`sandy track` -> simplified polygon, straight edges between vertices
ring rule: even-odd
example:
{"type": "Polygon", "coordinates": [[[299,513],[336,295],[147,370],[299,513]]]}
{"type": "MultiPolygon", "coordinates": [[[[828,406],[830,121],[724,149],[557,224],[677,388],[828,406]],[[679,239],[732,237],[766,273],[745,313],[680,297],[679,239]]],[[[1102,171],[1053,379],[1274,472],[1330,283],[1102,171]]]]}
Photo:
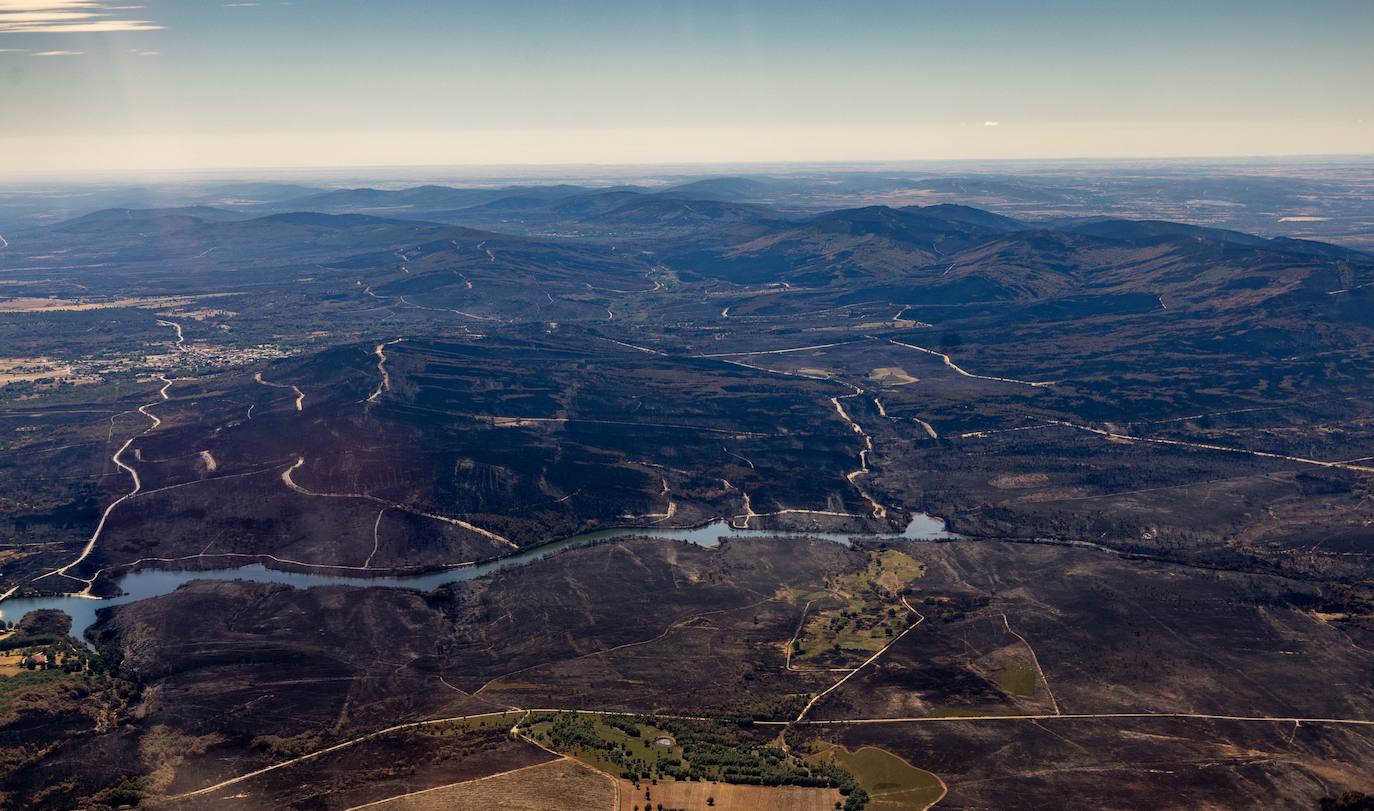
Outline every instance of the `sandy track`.
{"type": "Polygon", "coordinates": [[[304,393],[294,384],[281,384],[269,382],[264,379],[261,372],[256,372],[254,376],[255,381],[265,386],[276,388],[288,388],[292,390],[296,396],[295,404],[295,408],[297,412],[303,411],[303,405],[305,398],[304,393]]]}
{"type": "Polygon", "coordinates": [[[162,420],[147,410],[158,403],[169,400],[168,391],[173,382],[164,376],[160,378],[165,382],[159,392],[159,399],[138,407],[137,411],[152,421],[148,427],[128,438],[112,456],[111,461],[119,468],[127,472],[132,481],[132,488],[107,506],[91,536],[76,559],[61,567],[34,578],[34,582],[54,575],[66,577],[86,584],[78,595],[89,596],[95,578],[85,579],[69,574],[70,570],[82,563],[93,552],[112,512],[122,503],[140,493],[142,489],[142,482],[136,469],[122,460],[123,455],[135,441],[158,427],[162,420]]]}
{"type": "Polygon", "coordinates": [[[873,450],[873,440],[847,412],[840,401],[844,399],[861,397],[865,391],[856,387],[853,394],[829,398],[837,413],[864,442],[864,447],[859,454],[860,468],[846,474],[846,478],[859,494],[868,501],[872,509],[872,517],[879,519],[887,518],[887,509],[880,503],[858,482],[859,478],[869,473],[868,456],[873,450]]]}
{"type": "Polygon", "coordinates": [[[1295,462],[1316,466],[1339,469],[1362,473],[1374,473],[1374,467],[1342,461],[1328,461],[1268,452],[1203,443],[1129,435],[1058,420],[1049,420],[1049,424],[1067,427],[1101,436],[1113,440],[1131,443],[1140,442],[1248,455],[1256,457],[1295,462]]]}
{"type": "Polygon", "coordinates": [[[833,685],[812,697],[792,723],[803,722],[812,707],[827,695],[840,687],[861,670],[878,659],[899,641],[925,621],[926,617],[913,608],[903,596],[900,601],[906,609],[918,618],[916,622],[910,625],[870,657],[846,674],[833,685]]]}
{"type": "MultiPolygon", "coordinates": [[[[327,498],[346,498],[367,500],[391,509],[397,509],[415,515],[451,524],[473,532],[493,541],[507,546],[513,549],[519,549],[518,545],[503,536],[460,519],[429,512],[410,505],[389,501],[367,493],[325,493],[312,491],[299,485],[293,478],[293,473],[304,465],[306,459],[302,456],[298,456],[295,462],[281,473],[280,477],[283,484],[294,491],[307,496],[327,498]]],[[[337,567],[341,568],[361,568],[359,567],[337,567]]]]}
{"type": "Polygon", "coordinates": [[[889,339],[889,343],[914,350],[941,358],[945,366],[960,375],[968,378],[1027,386],[1037,388],[1055,385],[1052,381],[1035,382],[1002,377],[982,375],[971,373],[954,363],[948,354],[892,339],[889,339]]]}
{"type": "Polygon", "coordinates": [[[377,344],[374,349],[374,355],[378,358],[377,369],[381,377],[377,389],[366,398],[366,402],[374,402],[381,396],[384,391],[389,392],[391,389],[391,385],[389,372],[386,368],[386,362],[385,347],[395,344],[403,340],[401,337],[387,342],[377,344]]]}
{"type": "Polygon", "coordinates": [[[1049,697],[1056,716],[1062,714],[1056,698],[1048,680],[1039,662],[1035,650],[1025,638],[1011,628],[1007,615],[1003,612],[1002,617],[1006,631],[1017,638],[1027,649],[1031,657],[1032,662],[1049,697]]]}

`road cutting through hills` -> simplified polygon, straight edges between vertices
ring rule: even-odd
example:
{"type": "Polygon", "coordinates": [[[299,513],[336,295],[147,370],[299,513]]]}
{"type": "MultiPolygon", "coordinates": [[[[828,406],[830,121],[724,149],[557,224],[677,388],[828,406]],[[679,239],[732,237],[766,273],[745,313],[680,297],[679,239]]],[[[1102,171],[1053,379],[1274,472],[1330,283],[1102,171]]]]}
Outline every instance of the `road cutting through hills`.
{"type": "Polygon", "coordinates": [[[309,490],[294,481],[293,474],[305,464],[305,457],[298,455],[295,462],[283,470],[280,476],[282,483],[292,490],[305,496],[328,498],[345,498],[366,500],[415,515],[457,526],[480,535],[490,540],[518,550],[519,546],[508,538],[460,519],[427,511],[411,505],[389,501],[367,493],[326,493],[309,490]]]}
{"type": "Polygon", "coordinates": [[[288,388],[292,390],[296,397],[295,404],[295,408],[297,412],[303,411],[303,405],[305,398],[304,393],[294,384],[279,384],[266,381],[263,377],[261,372],[256,372],[254,376],[255,381],[265,386],[276,388],[288,388]]]}
{"type": "Polygon", "coordinates": [[[149,426],[128,438],[111,457],[113,464],[128,474],[132,482],[131,489],[109,504],[102,514],[95,529],[80,553],[74,560],[61,567],[34,578],[34,582],[54,575],[68,578],[86,584],[77,595],[90,596],[95,578],[82,578],[68,573],[87,559],[94,550],[112,513],[118,506],[142,491],[142,482],[137,470],[121,459],[135,441],[160,426],[162,420],[147,410],[153,406],[169,400],[168,390],[174,382],[164,376],[159,378],[165,382],[158,392],[160,398],[138,407],[137,411],[152,421],[149,426]]]}
{"type": "Polygon", "coordinates": [[[960,375],[967,378],[1020,385],[1037,388],[1055,385],[1055,381],[1047,381],[1035,382],[1011,378],[974,374],[955,364],[948,354],[893,339],[888,339],[891,344],[925,353],[940,358],[945,366],[960,375]]]}
{"type": "Polygon", "coordinates": [[[365,399],[368,403],[374,402],[381,396],[384,391],[388,392],[392,389],[389,372],[386,368],[386,362],[385,347],[399,343],[404,338],[397,338],[390,341],[377,344],[374,349],[374,355],[378,358],[377,369],[381,377],[377,389],[365,399]]]}

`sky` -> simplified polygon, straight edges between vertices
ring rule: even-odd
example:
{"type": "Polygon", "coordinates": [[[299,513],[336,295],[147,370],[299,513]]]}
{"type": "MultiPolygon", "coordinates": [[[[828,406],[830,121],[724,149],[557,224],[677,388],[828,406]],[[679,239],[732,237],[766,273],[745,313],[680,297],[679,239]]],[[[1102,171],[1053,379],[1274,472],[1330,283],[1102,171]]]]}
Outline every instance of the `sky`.
{"type": "Polygon", "coordinates": [[[196,169],[509,164],[615,164],[1371,154],[1374,149],[1374,5],[1370,0],[1132,0],[785,0],[521,0],[458,2],[424,0],[0,0],[0,176],[196,169]]]}

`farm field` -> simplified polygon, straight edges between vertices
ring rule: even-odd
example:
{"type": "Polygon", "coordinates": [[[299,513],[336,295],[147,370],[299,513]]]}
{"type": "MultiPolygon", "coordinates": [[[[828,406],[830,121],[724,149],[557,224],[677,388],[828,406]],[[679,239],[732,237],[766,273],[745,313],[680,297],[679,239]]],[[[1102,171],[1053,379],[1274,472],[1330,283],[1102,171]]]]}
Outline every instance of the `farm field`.
{"type": "Polygon", "coordinates": [[[654,808],[661,802],[664,807],[689,811],[796,811],[832,811],[843,798],[837,790],[788,786],[774,787],[686,781],[662,781],[650,787],[650,799],[645,798],[645,788],[622,780],[618,784],[621,809],[654,808]]]}
{"type": "Polygon", "coordinates": [[[613,811],[617,808],[615,790],[612,779],[569,758],[449,786],[440,787],[375,803],[365,807],[379,811],[456,811],[463,809],[490,811],[613,811]]]}

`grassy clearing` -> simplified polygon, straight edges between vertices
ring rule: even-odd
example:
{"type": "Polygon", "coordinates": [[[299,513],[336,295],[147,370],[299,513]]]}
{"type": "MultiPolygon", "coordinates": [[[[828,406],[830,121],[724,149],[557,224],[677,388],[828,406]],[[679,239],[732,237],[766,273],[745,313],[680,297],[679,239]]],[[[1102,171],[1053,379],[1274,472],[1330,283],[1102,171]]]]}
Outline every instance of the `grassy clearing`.
{"type": "Polygon", "coordinates": [[[15,676],[25,671],[21,664],[25,657],[22,653],[15,652],[0,653],[0,676],[15,676]]]}
{"type": "Polygon", "coordinates": [[[840,746],[835,746],[813,757],[828,759],[852,773],[860,786],[870,796],[866,808],[875,811],[923,811],[943,796],[946,788],[936,775],[913,766],[894,754],[876,747],[863,747],[852,752],[840,746]]]}
{"type": "Polygon", "coordinates": [[[823,593],[793,645],[792,663],[804,666],[851,666],[887,644],[915,619],[899,600],[901,591],[924,574],[924,565],[902,552],[893,550],[869,553],[865,571],[835,577],[830,584],[831,590],[823,593]]]}
{"type": "Polygon", "coordinates": [[[103,660],[70,638],[53,634],[26,634],[13,631],[0,640],[0,720],[6,719],[10,712],[47,706],[54,701],[62,702],[71,685],[79,685],[78,690],[88,689],[105,671],[103,660]],[[40,657],[43,663],[39,666],[33,661],[40,657]]]}

